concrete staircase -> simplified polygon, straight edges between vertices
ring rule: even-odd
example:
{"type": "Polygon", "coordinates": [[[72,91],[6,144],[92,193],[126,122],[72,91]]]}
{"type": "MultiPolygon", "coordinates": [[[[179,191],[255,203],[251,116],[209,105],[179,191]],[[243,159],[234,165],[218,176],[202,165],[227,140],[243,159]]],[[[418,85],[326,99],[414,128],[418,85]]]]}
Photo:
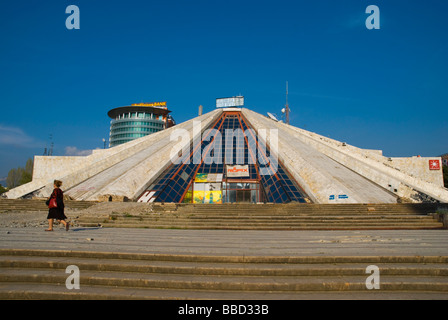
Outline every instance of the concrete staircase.
{"type": "Polygon", "coordinates": [[[297,299],[448,299],[448,256],[381,256],[377,257],[355,256],[297,256],[293,257],[275,256],[219,256],[97,252],[87,251],[61,251],[18,249],[0,249],[0,299],[195,299],[220,300],[247,299],[263,300],[274,299],[280,300],[297,299]],[[78,266],[80,273],[80,289],[67,289],[65,284],[68,276],[65,269],[70,265],[78,266]],[[367,289],[366,280],[370,273],[365,273],[368,265],[376,265],[380,270],[379,279],[380,289],[367,289]]]}
{"type": "Polygon", "coordinates": [[[215,204],[211,205],[203,204],[196,205],[190,204],[141,204],[147,208],[145,213],[134,213],[124,207],[108,215],[99,216],[93,215],[80,217],[77,221],[78,225],[86,227],[100,226],[107,227],[177,229],[212,229],[255,230],[344,230],[429,229],[440,229],[445,227],[435,214],[438,207],[447,205],[435,204],[345,204],[332,205],[306,204],[215,204]]]}
{"type": "MultiPolygon", "coordinates": [[[[45,203],[46,200],[36,199],[0,199],[0,212],[17,211],[21,212],[40,211],[48,211],[48,207],[45,203]]],[[[99,203],[92,201],[81,201],[65,200],[64,202],[66,209],[71,209],[80,210],[85,209],[93,205],[99,203]]]]}

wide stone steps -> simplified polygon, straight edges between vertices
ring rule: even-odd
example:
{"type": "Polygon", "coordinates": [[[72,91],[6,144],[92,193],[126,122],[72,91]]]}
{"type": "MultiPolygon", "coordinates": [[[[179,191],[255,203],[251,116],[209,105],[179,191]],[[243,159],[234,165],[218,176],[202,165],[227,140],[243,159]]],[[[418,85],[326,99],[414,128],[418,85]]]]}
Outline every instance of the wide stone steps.
{"type": "Polygon", "coordinates": [[[437,209],[436,205],[419,204],[415,205],[404,204],[384,205],[315,205],[311,204],[291,205],[245,205],[162,205],[157,204],[147,207],[146,213],[131,214],[124,208],[105,216],[97,216],[93,214],[81,217],[76,221],[79,226],[91,227],[100,225],[106,227],[181,229],[221,229],[244,230],[326,230],[409,229],[439,229],[444,227],[442,222],[438,221],[433,214],[437,209]]]}
{"type": "Polygon", "coordinates": [[[442,224],[436,221],[429,216],[424,222],[419,219],[409,221],[392,219],[379,221],[373,218],[371,221],[357,219],[345,220],[329,219],[315,220],[311,219],[282,221],[254,221],[249,219],[240,221],[231,220],[213,221],[213,223],[206,221],[192,221],[188,219],[158,220],[133,218],[118,218],[112,221],[103,221],[99,219],[95,222],[78,222],[78,224],[87,227],[93,227],[99,224],[105,227],[138,228],[195,229],[222,229],[245,230],[294,230],[317,229],[323,230],[354,229],[435,229],[441,228],[442,224]]]}
{"type": "MultiPolygon", "coordinates": [[[[429,226],[425,225],[398,225],[394,224],[388,225],[380,225],[376,224],[372,225],[339,225],[335,226],[321,225],[310,225],[310,224],[294,226],[262,226],[220,225],[216,225],[212,226],[208,225],[187,225],[177,226],[170,224],[163,225],[163,224],[156,225],[152,224],[145,225],[139,224],[140,225],[130,224],[115,224],[113,225],[107,225],[107,227],[128,228],[166,229],[205,230],[271,230],[275,231],[286,230],[295,231],[302,230],[410,230],[439,229],[440,225],[433,225],[429,226]]],[[[96,227],[95,223],[90,225],[86,225],[85,227],[96,227]]]]}
{"type": "MultiPolygon", "coordinates": [[[[45,203],[46,200],[36,199],[0,199],[0,212],[17,211],[48,211],[48,207],[45,203]]],[[[88,208],[98,203],[93,201],[83,201],[65,200],[64,202],[66,209],[71,209],[80,210],[88,208]]]]}
{"type": "Polygon", "coordinates": [[[248,217],[242,216],[237,219],[230,217],[212,218],[208,217],[204,218],[184,217],[133,217],[126,217],[113,215],[109,218],[115,223],[153,223],[161,221],[175,223],[217,223],[226,224],[237,223],[242,224],[246,223],[253,224],[277,224],[312,223],[344,223],[348,222],[355,223],[375,223],[380,220],[385,223],[390,222],[394,222],[413,223],[417,222],[422,223],[434,223],[434,219],[428,216],[422,217],[395,217],[373,216],[366,217],[352,216],[320,217],[284,217],[280,218],[274,217],[267,218],[253,217],[248,217]]]}
{"type": "Polygon", "coordinates": [[[25,250],[1,249],[0,254],[0,299],[7,299],[208,299],[344,299],[379,299],[409,296],[412,299],[448,299],[448,257],[396,256],[365,257],[315,256],[294,257],[272,256],[228,256],[145,254],[70,251],[25,250]],[[380,270],[380,290],[368,290],[366,286],[366,267],[375,264],[380,270]],[[65,283],[69,274],[64,272],[69,265],[76,265],[80,271],[80,289],[67,289],[65,283]]]}
{"type": "Polygon", "coordinates": [[[246,215],[256,214],[254,215],[293,214],[334,215],[355,214],[410,214],[408,215],[425,214],[435,211],[439,207],[447,206],[447,204],[397,204],[387,205],[343,204],[331,205],[309,204],[301,204],[297,205],[287,204],[263,205],[245,205],[178,205],[177,206],[167,205],[163,206],[159,205],[153,205],[153,212],[164,212],[193,213],[197,215],[202,214],[212,215],[213,213],[217,214],[236,215],[243,213],[246,215]]]}

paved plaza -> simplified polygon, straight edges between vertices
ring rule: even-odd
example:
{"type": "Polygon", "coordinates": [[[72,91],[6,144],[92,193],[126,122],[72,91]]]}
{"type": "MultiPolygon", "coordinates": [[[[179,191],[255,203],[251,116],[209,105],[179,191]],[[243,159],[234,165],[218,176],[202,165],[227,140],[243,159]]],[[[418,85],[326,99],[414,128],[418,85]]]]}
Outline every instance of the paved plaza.
{"type": "Polygon", "coordinates": [[[209,230],[138,229],[112,228],[73,228],[67,232],[62,228],[56,227],[54,232],[45,232],[43,228],[0,228],[0,248],[55,250],[68,250],[113,252],[217,255],[232,256],[238,255],[267,256],[381,256],[448,256],[448,230],[377,230],[355,231],[261,231],[209,230]]]}

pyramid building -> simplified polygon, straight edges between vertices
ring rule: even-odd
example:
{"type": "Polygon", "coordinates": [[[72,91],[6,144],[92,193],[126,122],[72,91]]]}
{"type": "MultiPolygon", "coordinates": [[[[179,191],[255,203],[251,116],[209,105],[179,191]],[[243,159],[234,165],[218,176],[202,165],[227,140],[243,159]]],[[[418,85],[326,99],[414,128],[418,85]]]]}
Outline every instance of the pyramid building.
{"type": "Polygon", "coordinates": [[[414,202],[448,202],[448,190],[444,188],[440,157],[422,157],[394,158],[384,157],[380,150],[361,149],[272,119],[243,107],[225,106],[170,128],[108,149],[94,150],[91,155],[82,157],[48,156],[35,156],[33,180],[29,183],[11,190],[5,195],[9,198],[35,197],[44,199],[52,193],[54,179],[62,180],[65,194],[76,200],[157,202],[170,203],[290,203],[395,203],[403,201],[414,202]]]}

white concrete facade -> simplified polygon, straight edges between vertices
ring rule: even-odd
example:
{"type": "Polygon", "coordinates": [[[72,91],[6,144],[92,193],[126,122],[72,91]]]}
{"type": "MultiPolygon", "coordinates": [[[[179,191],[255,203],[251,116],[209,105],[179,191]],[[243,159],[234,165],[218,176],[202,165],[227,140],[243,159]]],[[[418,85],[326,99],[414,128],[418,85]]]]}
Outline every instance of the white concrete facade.
{"type": "Polygon", "coordinates": [[[263,128],[277,128],[279,132],[279,157],[312,199],[318,203],[382,203],[395,202],[390,196],[404,198],[413,202],[420,202],[426,196],[441,202],[448,202],[448,189],[443,187],[443,181],[442,170],[429,170],[429,160],[441,160],[440,157],[431,157],[389,158],[382,156],[382,151],[361,149],[299,128],[275,121],[247,109],[243,109],[243,113],[256,129],[263,128]],[[348,195],[346,199],[339,199],[338,194],[348,195]]]}
{"type": "MultiPolygon", "coordinates": [[[[311,201],[317,203],[395,203],[401,198],[411,202],[432,201],[448,202],[448,189],[443,187],[442,170],[430,170],[428,162],[434,160],[442,161],[440,157],[423,158],[419,157],[401,158],[388,158],[383,156],[381,151],[361,149],[305,130],[272,120],[267,117],[245,108],[234,108],[240,111],[256,132],[261,129],[278,129],[278,144],[275,152],[284,166],[306,193],[311,201]]],[[[53,179],[62,180],[64,193],[76,200],[122,200],[126,198],[135,201],[171,163],[170,154],[178,141],[171,140],[171,134],[178,129],[186,129],[192,138],[199,133],[193,127],[195,121],[201,121],[202,132],[226,110],[217,109],[213,111],[163,131],[105,150],[94,150],[91,155],[84,157],[35,157],[33,181],[29,183],[11,190],[6,194],[8,198],[17,198],[28,196],[44,198],[49,196],[53,188],[53,179]]]]}
{"type": "Polygon", "coordinates": [[[95,150],[91,155],[83,157],[46,157],[36,156],[33,177],[33,181],[11,190],[5,195],[9,198],[19,198],[31,194],[35,197],[47,198],[52,192],[54,178],[63,181],[63,189],[66,194],[77,200],[101,200],[110,196],[118,199],[126,197],[132,199],[145,189],[170,163],[170,151],[178,141],[171,141],[170,136],[174,129],[183,129],[193,132],[193,121],[201,121],[203,130],[222,113],[221,109],[209,113],[176,126],[109,149],[95,150]]]}

